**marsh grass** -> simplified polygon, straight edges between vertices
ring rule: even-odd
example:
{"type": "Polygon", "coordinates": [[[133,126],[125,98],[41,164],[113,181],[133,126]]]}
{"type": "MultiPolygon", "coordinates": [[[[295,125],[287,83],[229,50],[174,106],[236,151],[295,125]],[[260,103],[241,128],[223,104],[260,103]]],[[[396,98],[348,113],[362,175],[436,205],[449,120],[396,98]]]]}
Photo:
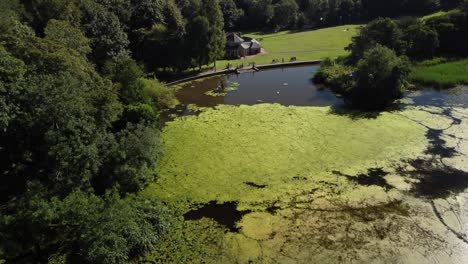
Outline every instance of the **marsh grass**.
{"type": "Polygon", "coordinates": [[[447,88],[454,87],[458,85],[464,85],[468,84],[468,59],[453,61],[449,61],[446,59],[433,59],[435,60],[425,61],[414,66],[410,75],[411,82],[412,81],[422,85],[433,86],[437,88],[447,88]]]}

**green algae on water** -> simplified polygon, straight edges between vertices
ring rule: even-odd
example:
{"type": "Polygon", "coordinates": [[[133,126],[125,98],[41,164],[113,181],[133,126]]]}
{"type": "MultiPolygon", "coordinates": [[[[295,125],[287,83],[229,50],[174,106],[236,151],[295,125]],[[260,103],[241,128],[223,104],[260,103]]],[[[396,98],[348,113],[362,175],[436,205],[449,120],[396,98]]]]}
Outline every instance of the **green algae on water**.
{"type": "MultiPolygon", "coordinates": [[[[161,255],[166,256],[168,251],[180,259],[214,263],[335,263],[339,262],[358,263],[381,259],[385,262],[426,263],[428,256],[443,259],[448,248],[454,261],[464,256],[463,245],[455,235],[447,233],[447,228],[435,216],[432,208],[426,200],[410,196],[408,192],[419,180],[404,177],[396,168],[413,169],[406,161],[428,158],[426,151],[431,143],[427,137],[429,129],[443,129],[445,144],[467,154],[467,144],[458,140],[466,129],[468,122],[453,125],[454,119],[468,116],[463,109],[453,109],[453,118],[446,117],[444,109],[433,107],[409,107],[401,111],[382,114],[376,117],[360,118],[334,114],[330,108],[306,107],[289,107],[263,104],[252,106],[220,106],[215,109],[207,108],[198,116],[182,117],[168,123],[163,132],[164,155],[159,165],[160,179],[140,194],[145,196],[156,197],[177,208],[183,214],[207,204],[236,204],[237,211],[244,214],[236,224],[237,232],[229,232],[225,227],[207,223],[212,220],[205,218],[189,222],[183,230],[190,241],[178,240],[164,240],[167,245],[182,243],[191,247],[177,249],[165,246],[161,255]],[[362,183],[362,177],[382,177],[362,183]]],[[[445,164],[458,164],[461,169],[465,168],[464,156],[443,159],[445,164]]]]}
{"type": "Polygon", "coordinates": [[[195,203],[206,203],[210,201],[237,201],[241,203],[268,203],[288,194],[300,193],[325,182],[335,182],[337,177],[331,172],[338,171],[351,176],[366,172],[368,168],[379,167],[388,167],[394,162],[419,155],[427,145],[424,128],[397,114],[384,113],[378,118],[353,120],[348,117],[330,114],[329,108],[299,107],[289,107],[265,104],[253,106],[223,106],[207,110],[197,117],[182,117],[168,124],[163,132],[164,154],[160,163],[159,173],[160,177],[153,190],[163,199],[172,200],[176,199],[189,200],[195,203]],[[246,182],[269,185],[262,189],[252,189],[246,182]],[[308,179],[298,185],[297,177],[308,179]]]}

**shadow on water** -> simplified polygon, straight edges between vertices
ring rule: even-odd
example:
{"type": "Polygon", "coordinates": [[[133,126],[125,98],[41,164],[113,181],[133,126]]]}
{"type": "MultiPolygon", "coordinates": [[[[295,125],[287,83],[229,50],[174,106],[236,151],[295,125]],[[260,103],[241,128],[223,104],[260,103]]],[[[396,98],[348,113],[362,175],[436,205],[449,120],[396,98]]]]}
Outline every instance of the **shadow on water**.
{"type": "Polygon", "coordinates": [[[455,87],[457,88],[443,89],[436,89],[432,88],[424,89],[418,91],[414,91],[406,93],[405,97],[410,99],[413,101],[412,105],[421,105],[441,107],[445,107],[452,106],[450,107],[460,106],[464,107],[468,106],[468,96],[467,87],[455,87]]]}
{"type": "Polygon", "coordinates": [[[204,218],[209,218],[214,220],[219,224],[228,228],[232,232],[238,232],[239,230],[236,225],[238,221],[246,214],[250,211],[237,211],[237,202],[230,202],[219,204],[215,201],[209,203],[198,209],[187,212],[184,216],[184,220],[198,220],[204,218]]]}
{"type": "Polygon", "coordinates": [[[368,169],[367,173],[361,174],[355,175],[357,176],[346,175],[339,171],[332,171],[333,174],[346,177],[347,179],[360,185],[369,186],[379,186],[387,190],[394,188],[392,185],[388,184],[386,180],[383,178],[389,173],[385,172],[382,168],[370,168],[372,169],[368,169]]]}
{"type": "Polygon", "coordinates": [[[259,189],[262,189],[267,187],[267,185],[259,184],[257,184],[253,182],[245,182],[246,185],[259,189]]]}
{"type": "Polygon", "coordinates": [[[381,113],[382,112],[374,111],[363,111],[355,110],[351,109],[348,107],[343,103],[344,104],[337,104],[332,106],[329,112],[331,114],[342,116],[345,116],[349,118],[354,120],[361,119],[375,119],[379,117],[381,113]]]}
{"type": "Polygon", "coordinates": [[[427,154],[438,156],[444,158],[449,158],[455,156],[458,152],[454,149],[456,148],[446,146],[446,142],[442,137],[444,131],[439,129],[429,129],[426,134],[426,138],[430,139],[429,140],[429,144],[430,144],[428,148],[425,152],[427,154]]]}
{"type": "MultiPolygon", "coordinates": [[[[443,161],[444,158],[451,158],[461,154],[453,147],[447,146],[447,142],[442,137],[451,135],[444,134],[446,129],[462,123],[461,119],[455,117],[452,113],[452,108],[445,107],[448,105],[438,105],[440,107],[444,107],[441,112],[431,112],[428,110],[423,110],[435,115],[439,115],[452,120],[452,124],[445,129],[434,129],[426,126],[427,129],[426,136],[429,141],[429,145],[425,151],[430,157],[426,159],[414,159],[405,162],[413,167],[413,169],[401,168],[396,169],[402,175],[410,176],[419,182],[413,184],[413,188],[411,192],[416,195],[428,198],[445,198],[455,193],[464,192],[468,187],[468,172],[457,169],[447,165],[443,161]]],[[[458,99],[447,99],[447,104],[451,102],[458,99]]]]}
{"type": "Polygon", "coordinates": [[[465,191],[468,187],[468,172],[462,171],[445,165],[437,161],[416,159],[408,162],[414,169],[410,171],[404,169],[400,169],[399,174],[410,176],[418,180],[418,182],[414,184],[412,191],[413,194],[427,198],[445,198],[455,193],[459,193],[465,191]]]}

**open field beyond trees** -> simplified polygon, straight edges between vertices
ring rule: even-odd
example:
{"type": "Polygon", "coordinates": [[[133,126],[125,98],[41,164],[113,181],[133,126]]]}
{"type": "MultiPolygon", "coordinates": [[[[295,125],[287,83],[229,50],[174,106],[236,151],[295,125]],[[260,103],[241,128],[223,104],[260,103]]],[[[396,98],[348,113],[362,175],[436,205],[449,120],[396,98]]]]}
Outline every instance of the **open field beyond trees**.
{"type": "Polygon", "coordinates": [[[349,53],[343,49],[351,43],[351,39],[356,33],[360,25],[345,25],[341,26],[308,31],[302,31],[298,32],[290,31],[283,31],[275,33],[249,32],[244,34],[244,36],[252,37],[260,41],[267,53],[247,59],[237,60],[223,60],[217,61],[217,69],[224,69],[229,63],[234,66],[244,63],[244,65],[254,62],[257,64],[269,64],[275,59],[289,61],[291,57],[296,57],[300,61],[307,60],[322,59],[328,57],[335,57],[348,54],[349,53]]]}

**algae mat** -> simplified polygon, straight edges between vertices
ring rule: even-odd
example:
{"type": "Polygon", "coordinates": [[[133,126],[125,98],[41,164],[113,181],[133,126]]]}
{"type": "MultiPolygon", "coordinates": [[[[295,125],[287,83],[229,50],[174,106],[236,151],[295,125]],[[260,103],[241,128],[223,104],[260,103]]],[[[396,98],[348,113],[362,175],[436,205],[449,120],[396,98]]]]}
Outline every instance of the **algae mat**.
{"type": "MultiPolygon", "coordinates": [[[[279,105],[264,104],[252,106],[220,106],[215,109],[206,109],[198,116],[182,117],[168,123],[163,132],[164,155],[160,163],[159,180],[141,194],[156,197],[186,213],[201,206],[199,214],[216,210],[217,203],[227,205],[218,213],[219,223],[198,229],[192,225],[186,232],[211,233],[213,237],[198,242],[207,252],[178,261],[225,263],[332,263],[340,262],[357,263],[369,261],[387,263],[403,262],[427,263],[428,259],[439,261],[449,260],[455,263],[466,260],[465,219],[467,197],[462,193],[468,185],[463,169],[467,151],[462,134],[467,125],[460,120],[468,116],[465,109],[446,110],[437,108],[409,107],[402,111],[381,114],[374,117],[361,117],[357,114],[338,115],[328,107],[287,107],[279,105]],[[458,186],[442,181],[434,183],[444,190],[431,189],[434,178],[421,178],[424,173],[434,176],[439,171],[446,177],[453,177],[458,186]],[[448,205],[461,209],[451,214],[438,209],[448,205]],[[225,227],[229,213],[236,221],[225,227]],[[458,191],[456,199],[451,196],[451,187],[458,191]],[[224,230],[213,233],[213,229],[224,230]]],[[[172,252],[176,255],[184,252],[172,252]]]]}

